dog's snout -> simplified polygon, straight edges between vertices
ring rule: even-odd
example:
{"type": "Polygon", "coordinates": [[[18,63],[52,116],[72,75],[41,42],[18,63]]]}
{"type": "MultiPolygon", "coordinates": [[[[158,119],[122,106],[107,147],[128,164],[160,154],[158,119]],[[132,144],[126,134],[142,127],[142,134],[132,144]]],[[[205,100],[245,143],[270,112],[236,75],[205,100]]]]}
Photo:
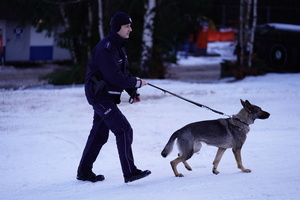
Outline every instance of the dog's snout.
{"type": "Polygon", "coordinates": [[[265,111],[263,111],[261,115],[260,114],[259,119],[265,119],[269,118],[270,115],[271,114],[265,111]]]}

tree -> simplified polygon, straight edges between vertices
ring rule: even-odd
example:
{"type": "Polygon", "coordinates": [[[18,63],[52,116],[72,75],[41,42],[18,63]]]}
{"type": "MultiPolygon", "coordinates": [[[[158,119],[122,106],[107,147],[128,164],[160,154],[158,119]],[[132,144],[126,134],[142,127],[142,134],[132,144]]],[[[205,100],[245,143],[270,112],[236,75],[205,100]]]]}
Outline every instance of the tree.
{"type": "Polygon", "coordinates": [[[254,39],[255,31],[257,20],[257,0],[253,0],[253,15],[252,24],[250,40],[249,49],[249,53],[248,66],[251,67],[252,65],[252,58],[251,60],[253,52],[254,39]]]}
{"type": "Polygon", "coordinates": [[[141,68],[141,72],[142,76],[148,77],[149,75],[149,69],[150,69],[149,65],[151,65],[152,54],[153,42],[154,19],[155,15],[155,11],[154,9],[156,4],[156,0],[146,0],[145,3],[145,7],[144,22],[142,40],[142,45],[141,62],[140,66],[141,68]]]}
{"type": "Polygon", "coordinates": [[[199,19],[209,13],[212,7],[212,1],[210,0],[155,0],[105,0],[103,2],[104,18],[107,17],[104,21],[109,21],[111,16],[116,12],[121,11],[128,13],[133,18],[133,31],[130,36],[130,41],[126,46],[128,56],[131,66],[130,68],[133,73],[148,78],[164,78],[165,72],[165,62],[176,62],[176,57],[178,46],[184,42],[188,38],[190,34],[197,32],[199,27],[199,19]]]}
{"type": "MultiPolygon", "coordinates": [[[[75,2],[71,1],[67,2],[55,2],[46,0],[42,0],[45,2],[50,4],[54,4],[58,6],[59,8],[60,13],[64,23],[63,23],[66,30],[66,31],[70,31],[71,27],[70,23],[69,18],[66,13],[65,9],[66,5],[72,3],[76,3],[80,2],[80,0],[75,2]]],[[[70,44],[70,50],[73,62],[75,63],[73,64],[78,64],[78,60],[76,50],[75,44],[74,40],[71,39],[69,40],[70,44]]]]}
{"type": "Polygon", "coordinates": [[[240,66],[244,66],[251,67],[252,63],[253,46],[254,38],[254,34],[256,25],[257,17],[257,0],[240,0],[240,8],[239,29],[239,35],[238,42],[240,53],[239,51],[238,58],[239,64],[240,66]]]}
{"type": "Polygon", "coordinates": [[[44,2],[49,4],[53,4],[59,7],[59,9],[65,29],[65,32],[61,36],[62,39],[67,46],[71,53],[72,59],[75,65],[79,64],[87,61],[91,54],[92,48],[91,40],[92,36],[93,24],[93,13],[92,9],[94,1],[76,0],[71,0],[57,1],[43,0],[44,2]],[[78,13],[78,14],[82,13],[78,18],[74,20],[74,12],[78,13]]]}
{"type": "MultiPolygon", "coordinates": [[[[19,0],[15,0],[13,1],[5,1],[4,5],[14,17],[20,21],[20,24],[25,24],[29,22],[36,27],[37,32],[42,32],[40,31],[46,30],[48,36],[53,35],[57,35],[57,42],[61,47],[69,49],[74,64],[78,64],[78,63],[83,61],[84,57],[80,51],[82,45],[80,43],[81,41],[86,42],[86,33],[90,30],[81,30],[87,27],[82,24],[90,24],[82,21],[87,19],[87,11],[81,8],[83,7],[87,8],[85,0],[33,0],[29,1],[19,0]],[[56,31],[58,27],[62,27],[63,26],[65,30],[62,32],[57,33],[56,31]],[[77,15],[72,15],[75,11],[77,15]],[[77,19],[83,19],[81,21],[77,19]]],[[[87,50],[82,52],[88,52],[87,50]]]]}
{"type": "Polygon", "coordinates": [[[133,19],[133,32],[130,36],[130,41],[126,47],[133,74],[140,74],[148,78],[164,78],[164,63],[169,62],[176,62],[176,55],[179,45],[183,43],[191,33],[197,32],[199,27],[199,19],[209,13],[212,2],[211,0],[143,0],[145,1],[137,0],[32,0],[28,1],[21,0],[5,1],[12,13],[15,13],[17,19],[24,22],[29,21],[36,27],[38,31],[47,30],[48,34],[56,34],[57,42],[61,47],[69,49],[71,53],[73,62],[81,66],[81,70],[75,73],[79,73],[82,81],[84,74],[83,72],[86,66],[92,49],[108,32],[110,28],[109,22],[112,16],[117,12],[122,11],[128,13],[133,19]],[[62,26],[66,29],[62,32],[56,32],[58,26],[62,26]]]}
{"type": "Polygon", "coordinates": [[[103,15],[102,4],[102,0],[98,0],[98,25],[99,37],[100,35],[99,39],[102,40],[104,38],[103,23],[103,15]]]}

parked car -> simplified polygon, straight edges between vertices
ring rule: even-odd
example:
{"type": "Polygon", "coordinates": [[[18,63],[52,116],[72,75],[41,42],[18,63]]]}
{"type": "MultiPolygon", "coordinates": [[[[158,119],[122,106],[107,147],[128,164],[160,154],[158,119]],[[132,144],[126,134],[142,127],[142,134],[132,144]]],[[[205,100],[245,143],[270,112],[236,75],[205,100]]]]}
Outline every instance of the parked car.
{"type": "Polygon", "coordinates": [[[270,69],[279,72],[300,72],[300,25],[296,25],[275,23],[269,23],[261,25],[256,26],[254,47],[257,54],[259,58],[266,61],[270,69]]]}

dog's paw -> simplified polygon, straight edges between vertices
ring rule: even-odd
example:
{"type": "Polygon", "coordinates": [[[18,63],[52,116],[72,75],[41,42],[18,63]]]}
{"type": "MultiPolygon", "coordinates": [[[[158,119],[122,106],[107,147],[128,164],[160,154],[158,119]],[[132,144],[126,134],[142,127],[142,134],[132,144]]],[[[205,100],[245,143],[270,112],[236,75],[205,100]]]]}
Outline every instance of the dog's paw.
{"type": "Polygon", "coordinates": [[[212,171],[214,175],[215,174],[216,175],[220,173],[216,168],[217,167],[213,167],[212,171]]]}
{"type": "Polygon", "coordinates": [[[174,176],[178,177],[184,177],[184,175],[180,173],[179,173],[174,176]]]}
{"type": "Polygon", "coordinates": [[[250,173],[251,171],[251,169],[243,169],[245,170],[241,170],[246,173],[250,173]]]}
{"type": "Polygon", "coordinates": [[[213,174],[215,174],[216,175],[220,173],[218,170],[214,169],[212,170],[213,174]]]}

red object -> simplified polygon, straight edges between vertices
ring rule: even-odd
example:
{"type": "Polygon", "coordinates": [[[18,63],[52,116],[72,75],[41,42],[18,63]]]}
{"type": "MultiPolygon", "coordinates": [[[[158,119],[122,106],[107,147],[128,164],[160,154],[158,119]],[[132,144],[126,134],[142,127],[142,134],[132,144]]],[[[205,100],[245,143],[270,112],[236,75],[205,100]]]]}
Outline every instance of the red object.
{"type": "Polygon", "coordinates": [[[234,30],[226,31],[220,31],[208,30],[208,42],[225,41],[234,41],[234,30]]]}
{"type": "Polygon", "coordinates": [[[199,32],[198,32],[196,44],[196,48],[201,49],[205,49],[207,48],[208,40],[208,28],[207,26],[203,26],[205,27],[201,28],[199,32]]]}
{"type": "Polygon", "coordinates": [[[3,45],[2,34],[0,34],[0,53],[3,53],[4,51],[3,45]]]}

